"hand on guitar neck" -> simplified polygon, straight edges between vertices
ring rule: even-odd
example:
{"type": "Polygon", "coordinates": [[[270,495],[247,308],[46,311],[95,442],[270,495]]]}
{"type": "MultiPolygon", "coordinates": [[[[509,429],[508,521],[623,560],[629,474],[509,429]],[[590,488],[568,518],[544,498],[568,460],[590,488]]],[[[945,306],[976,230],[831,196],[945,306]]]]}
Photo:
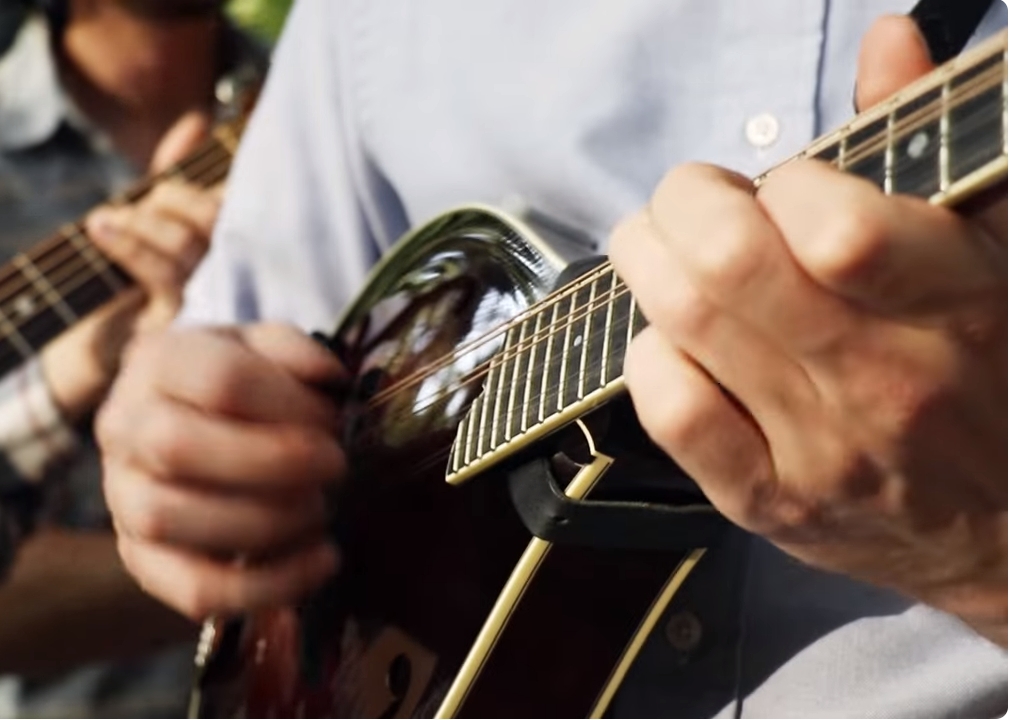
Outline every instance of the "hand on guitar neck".
{"type": "MultiPolygon", "coordinates": [[[[672,171],[644,210],[617,229],[611,244],[613,264],[632,290],[651,325],[635,339],[626,366],[627,384],[646,431],[694,478],[724,515],[807,563],[893,589],[959,616],[994,642],[1006,645],[1007,600],[1006,369],[1007,359],[1006,196],[968,218],[911,196],[885,196],[875,184],[813,161],[797,161],[772,172],[755,194],[751,181],[720,169],[696,165],[672,171]]],[[[861,57],[858,100],[864,109],[931,70],[926,49],[909,19],[887,18],[870,30],[861,57]]]]}
{"type": "MultiPolygon", "coordinates": [[[[77,421],[95,407],[112,382],[123,349],[134,335],[163,328],[173,320],[181,304],[184,285],[206,252],[219,209],[223,185],[206,188],[173,180],[164,182],[133,205],[109,205],[93,211],[86,221],[87,236],[99,249],[136,281],[136,286],[121,294],[51,342],[41,353],[42,367],[56,402],[69,422],[77,421]]],[[[154,154],[150,171],[154,176],[190,155],[206,138],[209,126],[204,114],[195,112],[183,116],[165,135],[154,154]]]]}

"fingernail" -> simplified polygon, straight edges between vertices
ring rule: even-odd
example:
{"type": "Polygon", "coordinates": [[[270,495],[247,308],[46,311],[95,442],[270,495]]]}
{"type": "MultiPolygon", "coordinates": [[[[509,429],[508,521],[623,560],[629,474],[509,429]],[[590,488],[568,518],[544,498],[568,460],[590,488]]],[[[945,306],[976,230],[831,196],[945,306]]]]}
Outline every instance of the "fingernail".
{"type": "Polygon", "coordinates": [[[87,229],[90,235],[99,237],[103,239],[110,239],[114,237],[118,231],[111,213],[100,210],[92,214],[87,223],[87,229]]]}

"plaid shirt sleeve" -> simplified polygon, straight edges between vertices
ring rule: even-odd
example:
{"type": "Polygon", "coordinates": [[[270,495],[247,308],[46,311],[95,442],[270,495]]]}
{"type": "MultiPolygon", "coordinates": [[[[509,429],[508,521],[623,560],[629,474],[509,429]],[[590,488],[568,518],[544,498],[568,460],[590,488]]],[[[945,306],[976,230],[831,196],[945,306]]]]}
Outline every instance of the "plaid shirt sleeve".
{"type": "Polygon", "coordinates": [[[22,540],[31,532],[42,506],[43,492],[42,481],[49,469],[74,452],[78,445],[74,431],[64,420],[51,395],[38,360],[33,359],[0,380],[0,577],[8,569],[22,540]]]}

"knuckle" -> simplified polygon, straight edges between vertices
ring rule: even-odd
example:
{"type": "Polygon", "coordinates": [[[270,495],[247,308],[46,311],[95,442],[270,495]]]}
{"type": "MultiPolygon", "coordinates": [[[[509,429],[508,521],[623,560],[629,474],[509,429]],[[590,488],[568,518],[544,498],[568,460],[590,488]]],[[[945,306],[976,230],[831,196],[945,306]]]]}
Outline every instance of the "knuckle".
{"type": "Polygon", "coordinates": [[[695,255],[694,269],[702,283],[716,293],[735,291],[753,284],[762,272],[766,255],[762,250],[764,240],[754,226],[747,222],[747,216],[742,213],[728,213],[720,219],[714,234],[707,242],[698,243],[695,255]]]}
{"type": "Polygon", "coordinates": [[[200,376],[194,379],[196,395],[205,409],[222,414],[239,414],[244,405],[243,401],[248,392],[248,385],[244,374],[230,355],[226,357],[216,354],[207,356],[200,376]]]}
{"type": "Polygon", "coordinates": [[[178,581],[177,594],[173,603],[177,610],[190,619],[199,622],[224,609],[220,605],[219,601],[215,596],[215,590],[206,583],[200,583],[197,579],[184,574],[178,581]]]}
{"type": "Polygon", "coordinates": [[[138,445],[144,448],[147,455],[162,475],[171,476],[188,466],[194,448],[194,444],[187,428],[187,423],[170,411],[157,407],[150,407],[141,417],[137,433],[139,438],[138,445]]]}
{"type": "Polygon", "coordinates": [[[887,228],[877,215],[860,206],[851,205],[841,210],[831,223],[826,223],[824,229],[811,245],[804,258],[807,271],[821,283],[832,288],[840,286],[864,285],[871,281],[887,247],[887,228]]]}
{"type": "Polygon", "coordinates": [[[686,281],[672,283],[666,292],[657,297],[656,318],[649,319],[670,332],[676,337],[702,337],[706,334],[714,315],[713,306],[697,291],[688,285],[686,281]]]}
{"type": "Polygon", "coordinates": [[[122,528],[131,535],[143,541],[156,543],[170,540],[172,523],[165,509],[160,505],[150,491],[144,488],[142,483],[132,490],[131,507],[120,510],[118,520],[122,528]]]}
{"type": "Polygon", "coordinates": [[[323,480],[336,478],[343,473],[345,461],[343,454],[332,437],[320,429],[303,426],[296,426],[278,430],[274,437],[275,446],[274,450],[277,457],[304,471],[307,479],[316,480],[323,480]]]}

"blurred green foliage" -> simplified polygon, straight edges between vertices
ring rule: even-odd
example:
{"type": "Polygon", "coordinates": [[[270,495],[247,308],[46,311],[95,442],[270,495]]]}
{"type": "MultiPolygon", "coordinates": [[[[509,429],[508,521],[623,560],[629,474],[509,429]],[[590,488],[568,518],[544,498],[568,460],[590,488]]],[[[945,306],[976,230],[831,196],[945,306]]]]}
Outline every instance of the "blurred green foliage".
{"type": "Polygon", "coordinates": [[[276,41],[293,0],[229,0],[227,7],[228,14],[239,24],[272,44],[276,41]]]}

